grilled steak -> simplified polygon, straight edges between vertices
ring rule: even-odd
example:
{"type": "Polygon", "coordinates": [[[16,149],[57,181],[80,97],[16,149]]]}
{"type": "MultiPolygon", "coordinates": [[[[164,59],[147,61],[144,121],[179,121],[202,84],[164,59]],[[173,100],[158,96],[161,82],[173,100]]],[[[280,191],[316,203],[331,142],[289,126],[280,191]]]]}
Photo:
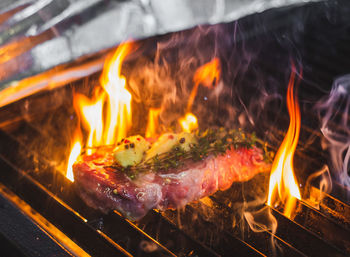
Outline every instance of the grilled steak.
{"type": "Polygon", "coordinates": [[[112,150],[107,148],[101,149],[92,155],[83,155],[73,166],[76,187],[81,197],[88,205],[105,213],[114,209],[119,211],[126,217],[132,220],[137,220],[146,215],[149,210],[155,208],[160,210],[180,208],[190,202],[212,194],[219,190],[224,190],[229,188],[233,182],[240,182],[249,180],[258,173],[270,170],[270,164],[265,162],[263,152],[260,148],[253,146],[249,147],[243,146],[235,147],[231,146],[219,155],[211,153],[201,160],[196,160],[186,159],[180,167],[164,169],[144,171],[131,178],[126,172],[118,171],[112,168],[114,160],[112,150]]]}

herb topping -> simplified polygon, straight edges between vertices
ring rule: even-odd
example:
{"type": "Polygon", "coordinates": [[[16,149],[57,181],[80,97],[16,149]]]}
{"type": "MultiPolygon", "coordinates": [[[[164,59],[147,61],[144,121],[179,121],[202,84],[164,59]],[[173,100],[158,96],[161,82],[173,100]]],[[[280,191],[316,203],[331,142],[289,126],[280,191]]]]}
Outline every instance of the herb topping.
{"type": "MultiPolygon", "coordinates": [[[[264,160],[267,162],[271,162],[271,153],[263,145],[261,140],[257,139],[254,133],[250,134],[246,134],[240,130],[226,130],[222,128],[218,129],[208,129],[203,132],[196,131],[195,135],[198,141],[198,144],[190,144],[189,152],[178,146],[181,145],[175,145],[170,151],[157,155],[134,166],[123,167],[117,163],[110,166],[106,166],[106,168],[110,168],[118,172],[124,172],[132,179],[136,177],[139,173],[151,170],[156,171],[173,169],[181,167],[185,162],[187,160],[199,161],[205,159],[208,155],[212,154],[216,156],[223,154],[232,147],[236,149],[244,147],[249,149],[254,146],[258,142],[262,147],[264,151],[264,160]]],[[[181,138],[178,143],[182,144],[185,142],[185,138],[181,138]]]]}

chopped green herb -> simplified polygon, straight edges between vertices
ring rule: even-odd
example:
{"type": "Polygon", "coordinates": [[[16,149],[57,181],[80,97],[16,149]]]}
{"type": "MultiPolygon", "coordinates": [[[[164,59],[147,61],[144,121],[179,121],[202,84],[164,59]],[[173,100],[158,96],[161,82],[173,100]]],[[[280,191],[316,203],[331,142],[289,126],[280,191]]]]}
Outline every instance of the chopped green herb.
{"type": "MultiPolygon", "coordinates": [[[[197,138],[198,144],[190,144],[190,150],[188,151],[183,150],[179,145],[174,146],[170,151],[155,156],[134,166],[129,166],[124,168],[119,165],[107,166],[115,170],[124,172],[132,179],[136,178],[138,173],[152,170],[155,171],[174,169],[183,166],[186,160],[190,160],[197,161],[205,159],[210,154],[217,156],[223,154],[232,147],[236,149],[244,147],[249,149],[258,143],[264,151],[264,159],[267,163],[272,161],[273,155],[267,150],[267,146],[260,140],[256,137],[255,133],[249,134],[244,133],[241,129],[235,130],[226,130],[223,128],[218,129],[208,129],[203,132],[197,131],[195,135],[197,138]]],[[[182,143],[182,137],[178,143],[182,143]]]]}

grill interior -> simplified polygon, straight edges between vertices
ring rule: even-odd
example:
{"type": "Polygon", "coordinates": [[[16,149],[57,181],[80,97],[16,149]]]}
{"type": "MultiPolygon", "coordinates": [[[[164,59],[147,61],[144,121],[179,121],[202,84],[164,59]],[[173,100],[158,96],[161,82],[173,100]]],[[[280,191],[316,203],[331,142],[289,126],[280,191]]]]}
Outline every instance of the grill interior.
{"type": "MultiPolygon", "coordinates": [[[[66,148],[76,120],[72,106],[73,90],[87,92],[98,83],[99,72],[52,91],[45,91],[4,107],[0,111],[1,122],[0,139],[0,181],[7,189],[12,191],[88,253],[93,256],[269,256],[345,256],[350,254],[350,222],[349,189],[334,180],[332,191],[324,197],[318,209],[311,206],[310,202],[298,201],[295,216],[289,219],[283,215],[280,209],[266,206],[262,202],[257,206],[251,203],[257,196],[265,196],[269,175],[262,173],[246,183],[234,183],[230,189],[224,192],[218,192],[202,201],[189,204],[182,210],[160,212],[153,210],[138,223],[125,220],[117,211],[104,215],[86,206],[77,195],[72,184],[60,171],[66,154],[61,150],[66,148]],[[243,207],[253,212],[263,208],[266,213],[270,212],[279,223],[274,234],[261,224],[257,224],[254,232],[243,217],[243,207]]],[[[284,99],[278,97],[263,102],[262,94],[285,96],[291,67],[291,60],[295,61],[297,67],[302,67],[302,80],[299,86],[299,94],[302,111],[302,129],[296,159],[296,172],[305,199],[318,195],[318,190],[313,183],[306,185],[307,177],[329,162],[328,153],[321,148],[322,136],[319,129],[319,121],[312,108],[317,101],[328,94],[334,79],[350,71],[350,19],[347,15],[350,11],[350,5],[344,1],[324,2],[267,11],[261,14],[252,15],[235,22],[204,27],[224,31],[226,36],[219,46],[218,55],[223,63],[223,81],[232,94],[220,96],[218,103],[208,103],[207,108],[212,109],[216,118],[210,121],[214,124],[223,126],[228,114],[225,110],[226,105],[238,105],[239,110],[255,113],[254,125],[248,123],[245,129],[255,131],[259,137],[268,142],[271,149],[276,150],[282,140],[289,121],[284,99]],[[266,106],[252,105],[253,101],[266,104],[266,106]]],[[[124,66],[127,74],[143,63],[137,57],[141,51],[143,58],[154,58],[156,42],[164,42],[175,34],[171,34],[142,40],[140,49],[130,57],[124,66]]],[[[171,57],[177,54],[180,47],[188,47],[186,40],[166,49],[171,57]]],[[[203,52],[213,44],[210,32],[198,49],[203,52]]],[[[193,29],[180,33],[185,38],[194,33],[193,29]]],[[[198,99],[202,99],[204,92],[199,92],[198,99]]]]}

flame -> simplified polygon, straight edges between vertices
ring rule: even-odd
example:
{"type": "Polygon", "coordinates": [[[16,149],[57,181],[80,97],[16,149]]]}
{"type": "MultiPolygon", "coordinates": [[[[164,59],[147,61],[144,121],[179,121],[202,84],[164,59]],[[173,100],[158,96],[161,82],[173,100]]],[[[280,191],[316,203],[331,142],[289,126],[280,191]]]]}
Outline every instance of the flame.
{"type": "Polygon", "coordinates": [[[73,138],[72,143],[73,141],[72,146],[68,161],[66,176],[70,181],[74,182],[74,178],[72,166],[79,156],[81,152],[82,146],[81,141],[81,137],[80,130],[78,130],[75,132],[75,136],[73,138]]]}
{"type": "Polygon", "coordinates": [[[209,62],[199,67],[196,71],[193,78],[194,86],[189,97],[186,110],[186,115],[178,120],[184,132],[190,132],[198,128],[197,117],[191,113],[191,109],[198,90],[200,84],[209,88],[216,86],[220,78],[220,74],[221,72],[220,67],[220,63],[218,58],[214,58],[209,62]]]}
{"type": "Polygon", "coordinates": [[[86,144],[87,148],[87,154],[93,153],[91,147],[101,145],[103,142],[103,120],[102,122],[103,114],[102,116],[103,108],[103,104],[104,96],[96,97],[92,100],[81,94],[76,94],[74,97],[74,106],[76,111],[78,115],[81,119],[83,123],[83,126],[87,129],[88,133],[88,138],[86,144]]]}
{"type": "Polygon", "coordinates": [[[221,72],[220,67],[220,63],[218,58],[214,58],[214,59],[200,67],[196,70],[193,80],[195,84],[191,92],[187,106],[187,112],[190,112],[195,97],[197,93],[199,84],[201,84],[209,88],[216,86],[220,78],[220,74],[221,72]]]}
{"type": "Polygon", "coordinates": [[[117,141],[119,141],[123,138],[126,137],[127,131],[130,127],[131,123],[131,101],[132,97],[125,87],[126,83],[125,77],[121,75],[121,69],[122,63],[126,56],[132,50],[132,44],[129,42],[121,45],[110,59],[106,61],[102,75],[100,79],[100,82],[102,86],[107,93],[108,97],[105,139],[105,144],[112,144],[117,141]]]}
{"type": "MultiPolygon", "coordinates": [[[[106,60],[100,80],[101,87],[96,87],[93,93],[93,97],[90,99],[84,95],[77,93],[74,96],[73,104],[78,117],[87,131],[88,135],[85,145],[87,148],[86,152],[88,155],[93,153],[92,147],[113,144],[127,136],[127,132],[131,125],[132,119],[131,103],[132,97],[126,88],[126,81],[125,77],[121,75],[121,67],[123,61],[132,48],[132,44],[128,42],[120,45],[116,51],[110,58],[106,60]]],[[[80,141],[73,144],[69,160],[69,164],[67,170],[67,176],[72,173],[71,170],[72,165],[80,154],[82,147],[80,141]]]]}
{"type": "Polygon", "coordinates": [[[159,127],[159,123],[158,120],[160,113],[161,109],[159,108],[150,108],[148,118],[148,122],[145,135],[148,138],[154,137],[155,136],[157,131],[157,127],[159,127]]]}
{"type": "Polygon", "coordinates": [[[295,73],[293,64],[293,67],[288,86],[287,97],[287,106],[290,118],[290,124],[286,135],[279,149],[273,162],[271,172],[269,184],[269,192],[267,205],[271,206],[277,203],[276,198],[277,198],[284,203],[284,214],[290,218],[297,199],[302,200],[296,179],[294,176],[293,157],[296,149],[299,137],[301,122],[301,118],[299,104],[297,99],[295,99],[294,87],[295,73]],[[276,190],[278,193],[278,198],[276,194],[276,190]]]}
{"type": "Polygon", "coordinates": [[[184,118],[180,118],[179,121],[184,132],[190,132],[198,128],[198,126],[197,119],[195,115],[191,113],[187,113],[184,118]]]}

